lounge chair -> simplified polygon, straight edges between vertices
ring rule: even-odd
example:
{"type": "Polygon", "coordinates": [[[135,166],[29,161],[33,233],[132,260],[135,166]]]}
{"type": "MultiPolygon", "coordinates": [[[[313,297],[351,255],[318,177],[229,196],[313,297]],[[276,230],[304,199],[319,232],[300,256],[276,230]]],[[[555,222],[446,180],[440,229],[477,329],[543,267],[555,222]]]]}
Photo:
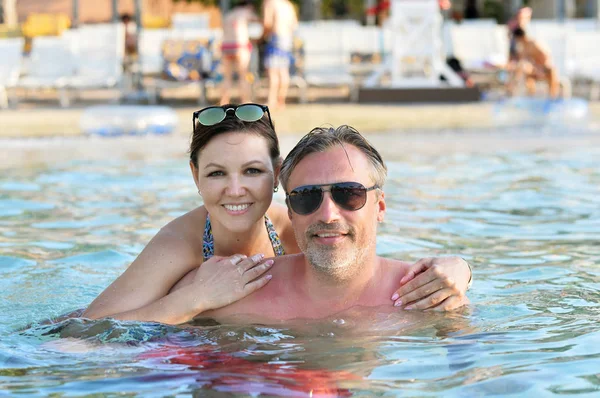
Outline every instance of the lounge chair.
{"type": "Polygon", "coordinates": [[[171,22],[173,29],[208,29],[210,25],[210,15],[207,13],[174,13],[171,19],[171,22]]]}
{"type": "Polygon", "coordinates": [[[65,108],[70,103],[67,87],[70,78],[75,74],[76,64],[74,56],[69,40],[62,36],[60,37],[37,37],[33,39],[29,67],[26,75],[19,80],[18,86],[28,90],[54,89],[58,91],[60,105],[65,108]]]}
{"type": "Polygon", "coordinates": [[[74,52],[77,56],[76,73],[68,79],[67,86],[77,92],[81,90],[101,88],[121,88],[123,77],[123,69],[125,32],[122,24],[101,24],[97,25],[85,25],[76,30],[71,31],[67,34],[74,52]]]}
{"type": "Polygon", "coordinates": [[[344,46],[345,41],[344,36],[346,28],[355,28],[356,25],[339,21],[333,21],[329,23],[324,22],[310,23],[301,23],[297,31],[297,35],[303,41],[304,49],[304,60],[302,77],[308,86],[323,87],[334,87],[347,86],[350,91],[350,99],[355,100],[357,96],[357,88],[351,70],[350,49],[344,46]]]}
{"type": "Polygon", "coordinates": [[[0,59],[0,109],[8,108],[9,104],[9,89],[16,87],[20,75],[22,59],[22,54],[24,46],[24,38],[11,38],[9,39],[0,39],[0,53],[2,56],[0,59]]]}
{"type": "MultiPolygon", "coordinates": [[[[214,85],[214,74],[213,49],[214,41],[209,38],[199,38],[194,34],[184,35],[173,33],[179,37],[193,37],[198,39],[167,38],[160,43],[161,57],[160,71],[152,70],[153,76],[145,87],[149,95],[149,102],[153,104],[157,103],[164,89],[175,89],[187,87],[195,87],[199,92],[197,101],[200,106],[207,102],[206,94],[207,86],[214,85]],[[197,72],[200,76],[168,76],[169,70],[177,73],[176,69],[193,73],[197,72]],[[187,49],[194,49],[193,53],[186,55],[187,49]],[[196,54],[201,55],[199,59],[195,59],[196,54]],[[180,61],[187,65],[180,64],[180,61]]],[[[152,66],[146,63],[147,68],[152,66]]],[[[153,68],[159,65],[154,63],[153,68]]]]}
{"type": "Polygon", "coordinates": [[[566,65],[568,73],[572,80],[576,83],[584,83],[589,85],[589,95],[590,99],[599,99],[600,95],[600,55],[597,50],[600,39],[600,31],[577,31],[570,33],[570,39],[568,42],[572,48],[572,54],[566,65]]]}

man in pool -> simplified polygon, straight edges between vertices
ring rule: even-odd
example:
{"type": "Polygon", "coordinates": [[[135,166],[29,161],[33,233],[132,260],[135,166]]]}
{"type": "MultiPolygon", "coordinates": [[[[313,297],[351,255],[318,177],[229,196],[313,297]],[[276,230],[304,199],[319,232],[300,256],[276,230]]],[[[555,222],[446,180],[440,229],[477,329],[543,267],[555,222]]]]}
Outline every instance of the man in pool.
{"type": "MultiPolygon", "coordinates": [[[[383,222],[386,208],[385,197],[383,190],[387,169],[379,153],[352,127],[342,126],[336,129],[315,128],[300,141],[283,162],[280,178],[286,193],[288,212],[301,253],[278,257],[269,272],[273,277],[263,288],[230,305],[203,313],[202,308],[195,308],[196,313],[202,312],[202,317],[221,319],[236,315],[248,315],[254,320],[287,320],[297,318],[323,318],[355,306],[389,306],[390,300],[411,264],[376,256],[376,240],[377,224],[383,222]]],[[[469,281],[454,281],[451,293],[444,291],[435,280],[415,279],[409,283],[418,283],[417,290],[432,293],[431,300],[444,310],[446,298],[463,290],[469,281]]],[[[396,305],[411,309],[412,293],[400,298],[396,305]]],[[[239,273],[252,272],[250,266],[238,268],[239,273]]],[[[468,298],[458,295],[462,305],[468,303],[468,298]]]]}

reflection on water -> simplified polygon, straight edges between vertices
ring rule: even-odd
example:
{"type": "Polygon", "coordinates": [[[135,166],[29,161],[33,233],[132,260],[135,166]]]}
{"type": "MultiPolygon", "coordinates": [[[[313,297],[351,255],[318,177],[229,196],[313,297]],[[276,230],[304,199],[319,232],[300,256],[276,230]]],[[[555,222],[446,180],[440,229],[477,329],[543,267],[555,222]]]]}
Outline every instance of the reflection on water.
{"type": "Polygon", "coordinates": [[[153,162],[75,162],[47,168],[6,170],[0,177],[0,387],[9,394],[64,395],[133,393],[150,395],[203,394],[209,390],[223,395],[348,396],[470,396],[598,393],[600,389],[600,294],[600,209],[597,198],[600,194],[600,148],[594,146],[540,150],[450,154],[406,153],[389,162],[390,176],[386,189],[387,219],[379,231],[378,253],[412,261],[430,255],[462,254],[475,265],[475,284],[469,294],[474,306],[452,314],[398,312],[389,308],[371,309],[357,308],[317,322],[298,321],[284,325],[217,324],[202,321],[182,328],[157,324],[73,319],[50,324],[39,322],[85,306],[131,262],[161,225],[197,205],[198,200],[185,160],[153,162]]]}

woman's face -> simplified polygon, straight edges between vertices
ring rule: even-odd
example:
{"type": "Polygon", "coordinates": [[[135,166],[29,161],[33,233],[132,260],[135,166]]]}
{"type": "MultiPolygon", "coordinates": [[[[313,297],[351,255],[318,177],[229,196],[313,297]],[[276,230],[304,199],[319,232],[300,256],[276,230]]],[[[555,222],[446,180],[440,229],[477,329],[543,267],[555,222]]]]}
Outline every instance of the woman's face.
{"type": "Polygon", "coordinates": [[[254,134],[239,132],[232,132],[216,136],[200,151],[198,157],[197,168],[192,165],[192,170],[196,184],[203,198],[205,207],[210,215],[212,223],[219,223],[232,232],[243,232],[248,230],[260,219],[264,216],[272,201],[273,191],[279,172],[279,165],[276,171],[270,156],[267,141],[262,137],[254,134]]]}

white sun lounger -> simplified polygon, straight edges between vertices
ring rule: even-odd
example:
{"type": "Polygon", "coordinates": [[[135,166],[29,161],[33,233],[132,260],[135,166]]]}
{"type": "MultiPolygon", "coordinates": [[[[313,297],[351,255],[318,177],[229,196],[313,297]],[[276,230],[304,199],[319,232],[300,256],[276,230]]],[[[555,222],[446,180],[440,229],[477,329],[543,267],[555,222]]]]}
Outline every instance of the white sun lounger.
{"type": "Polygon", "coordinates": [[[20,75],[22,59],[22,54],[24,46],[24,38],[10,38],[0,40],[0,54],[3,54],[0,58],[0,109],[8,108],[9,104],[9,89],[16,87],[20,75]]]}
{"type": "Polygon", "coordinates": [[[123,67],[125,40],[124,26],[120,24],[99,24],[97,25],[85,25],[68,33],[67,37],[70,41],[74,52],[77,56],[76,74],[68,79],[67,86],[77,92],[81,90],[103,88],[120,88],[123,80],[123,67]]]}
{"type": "Polygon", "coordinates": [[[303,78],[308,86],[325,87],[331,87],[348,86],[350,90],[350,99],[354,100],[356,96],[356,87],[354,79],[350,72],[350,49],[344,47],[344,30],[348,25],[351,29],[355,25],[333,21],[329,23],[323,21],[316,23],[301,23],[296,33],[303,41],[304,47],[304,53],[303,78]]]}
{"type": "MultiPolygon", "coordinates": [[[[214,45],[213,41],[220,39],[223,33],[219,30],[204,28],[180,28],[178,29],[145,29],[140,33],[139,44],[139,56],[140,62],[139,67],[142,75],[148,77],[148,82],[144,87],[148,95],[150,104],[156,104],[160,98],[163,90],[168,89],[175,89],[187,87],[193,87],[197,89],[198,93],[198,97],[197,101],[199,105],[205,105],[207,100],[206,95],[207,87],[214,86],[215,82],[211,78],[207,78],[196,81],[176,81],[163,78],[162,73],[164,66],[164,60],[162,56],[162,50],[163,42],[168,39],[185,40],[206,40],[214,45]]],[[[212,67],[213,57],[211,48],[206,48],[206,58],[203,58],[204,70],[209,71],[212,67]]]]}
{"type": "Polygon", "coordinates": [[[19,80],[18,86],[30,90],[54,89],[58,91],[60,104],[64,107],[69,105],[67,86],[69,79],[74,75],[76,66],[72,50],[69,41],[64,37],[37,37],[33,39],[29,67],[26,75],[19,80]]]}

